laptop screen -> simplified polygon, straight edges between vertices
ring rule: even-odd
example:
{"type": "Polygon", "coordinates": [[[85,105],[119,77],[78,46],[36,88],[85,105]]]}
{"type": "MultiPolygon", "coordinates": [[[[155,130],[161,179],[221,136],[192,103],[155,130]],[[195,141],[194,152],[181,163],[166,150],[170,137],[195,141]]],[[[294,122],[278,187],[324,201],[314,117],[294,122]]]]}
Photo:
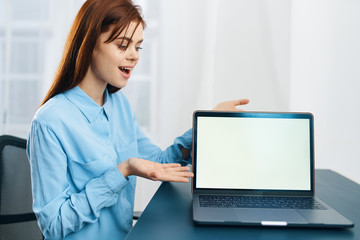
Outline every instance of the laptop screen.
{"type": "Polygon", "coordinates": [[[311,186],[312,162],[312,114],[278,113],[254,113],[196,112],[194,122],[194,142],[194,152],[196,161],[195,168],[195,178],[196,188],[205,189],[232,189],[255,190],[293,190],[308,191],[312,190],[311,186]]]}

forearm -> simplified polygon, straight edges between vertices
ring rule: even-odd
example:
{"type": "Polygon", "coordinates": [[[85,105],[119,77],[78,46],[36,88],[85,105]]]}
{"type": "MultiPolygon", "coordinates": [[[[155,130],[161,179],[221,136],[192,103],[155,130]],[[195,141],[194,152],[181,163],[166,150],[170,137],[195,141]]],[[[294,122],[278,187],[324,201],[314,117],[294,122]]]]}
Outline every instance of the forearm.
{"type": "Polygon", "coordinates": [[[54,199],[46,202],[45,206],[37,206],[36,202],[45,202],[41,198],[40,194],[35,194],[35,199],[34,210],[39,220],[41,228],[45,237],[52,239],[61,239],[70,233],[79,231],[86,223],[93,223],[99,218],[101,210],[105,207],[109,207],[115,204],[118,200],[119,193],[129,182],[119,174],[117,167],[109,170],[99,177],[92,180],[87,183],[84,190],[78,193],[69,194],[70,189],[66,189],[54,199]]]}
{"type": "Polygon", "coordinates": [[[173,145],[170,146],[164,150],[161,149],[155,145],[138,129],[139,135],[138,141],[139,157],[145,159],[161,163],[178,163],[184,161],[185,159],[188,164],[191,160],[191,155],[190,153],[192,145],[192,129],[190,129],[181,136],[177,137],[174,141],[173,145]]]}

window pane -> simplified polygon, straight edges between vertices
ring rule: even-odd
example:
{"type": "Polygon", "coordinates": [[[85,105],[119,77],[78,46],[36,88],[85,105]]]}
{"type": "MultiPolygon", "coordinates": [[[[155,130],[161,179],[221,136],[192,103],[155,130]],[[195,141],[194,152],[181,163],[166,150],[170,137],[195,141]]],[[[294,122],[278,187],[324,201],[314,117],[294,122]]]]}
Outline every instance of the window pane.
{"type": "Polygon", "coordinates": [[[10,83],[10,90],[9,88],[10,93],[9,100],[10,98],[9,107],[9,122],[17,124],[22,123],[27,124],[31,122],[31,120],[41,101],[40,96],[41,96],[40,89],[40,83],[41,83],[38,79],[33,81],[28,81],[30,80],[25,81],[15,80],[12,79],[10,83]]]}
{"type": "Polygon", "coordinates": [[[49,19],[49,7],[50,1],[48,0],[11,0],[12,8],[12,19],[16,21],[37,21],[35,22],[45,21],[49,19]]]}
{"type": "Polygon", "coordinates": [[[150,127],[150,110],[151,112],[150,94],[151,88],[150,90],[151,83],[147,81],[143,82],[143,81],[136,82],[138,81],[134,81],[130,83],[125,87],[125,88],[121,90],[127,97],[135,114],[138,123],[145,129],[150,127]]]}
{"type": "Polygon", "coordinates": [[[4,74],[5,74],[5,45],[4,41],[0,38],[0,76],[4,74]]]}
{"type": "Polygon", "coordinates": [[[39,49],[39,43],[29,40],[28,41],[24,40],[17,40],[12,42],[11,53],[11,59],[10,74],[22,74],[27,73],[34,74],[38,74],[39,70],[39,65],[38,61],[39,57],[38,55],[39,49]]]}
{"type": "Polygon", "coordinates": [[[159,0],[150,0],[152,1],[144,0],[138,0],[133,2],[136,2],[134,3],[140,5],[142,10],[144,14],[143,14],[146,22],[152,24],[153,24],[153,22],[158,20],[159,19],[160,11],[161,4],[159,0]]]}
{"type": "Polygon", "coordinates": [[[151,61],[150,59],[152,51],[152,50],[150,43],[149,44],[150,38],[148,42],[147,41],[146,36],[144,36],[144,41],[141,47],[144,49],[140,50],[140,55],[139,53],[140,58],[138,63],[134,69],[134,70],[133,74],[142,76],[143,75],[149,75],[150,73],[150,69],[151,61]]]}
{"type": "Polygon", "coordinates": [[[29,27],[25,27],[27,28],[19,28],[21,29],[13,28],[12,31],[12,39],[14,40],[19,39],[25,41],[23,40],[37,41],[42,37],[44,37],[40,35],[40,30],[31,28],[29,27]]]}
{"type": "Polygon", "coordinates": [[[6,5],[5,0],[0,0],[0,26],[4,26],[5,25],[6,13],[6,5]]]}
{"type": "Polygon", "coordinates": [[[0,73],[0,133],[1,135],[2,125],[4,122],[3,115],[4,117],[4,102],[5,98],[4,100],[5,92],[5,84],[4,79],[0,73]]]}

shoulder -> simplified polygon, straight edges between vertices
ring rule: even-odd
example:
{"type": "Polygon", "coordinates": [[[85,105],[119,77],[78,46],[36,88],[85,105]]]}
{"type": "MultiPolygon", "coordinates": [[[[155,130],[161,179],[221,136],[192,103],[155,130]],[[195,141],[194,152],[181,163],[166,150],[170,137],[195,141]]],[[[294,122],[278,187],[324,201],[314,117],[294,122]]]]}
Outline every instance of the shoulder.
{"type": "Polygon", "coordinates": [[[52,126],[58,124],[61,120],[66,118],[72,115],[73,109],[74,107],[62,93],[60,93],[50,99],[38,109],[34,116],[33,121],[34,122],[42,124],[49,126],[52,126]]]}

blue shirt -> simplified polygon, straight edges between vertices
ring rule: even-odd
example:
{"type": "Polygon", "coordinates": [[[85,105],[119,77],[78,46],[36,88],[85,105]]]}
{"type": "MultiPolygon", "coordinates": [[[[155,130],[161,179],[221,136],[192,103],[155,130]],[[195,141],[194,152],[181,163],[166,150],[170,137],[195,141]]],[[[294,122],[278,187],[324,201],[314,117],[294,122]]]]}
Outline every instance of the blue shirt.
{"type": "Polygon", "coordinates": [[[104,106],[100,106],[77,86],[50,99],[38,110],[33,119],[28,139],[27,152],[31,167],[33,199],[33,209],[37,217],[39,225],[46,239],[123,239],[132,227],[132,218],[136,180],[135,176],[124,177],[116,166],[132,156],[162,163],[179,162],[182,157],[180,146],[191,150],[192,134],[190,130],[180,137],[176,138],[174,144],[163,151],[149,140],[141,130],[126,98],[120,91],[111,95],[105,90],[104,106]]]}

